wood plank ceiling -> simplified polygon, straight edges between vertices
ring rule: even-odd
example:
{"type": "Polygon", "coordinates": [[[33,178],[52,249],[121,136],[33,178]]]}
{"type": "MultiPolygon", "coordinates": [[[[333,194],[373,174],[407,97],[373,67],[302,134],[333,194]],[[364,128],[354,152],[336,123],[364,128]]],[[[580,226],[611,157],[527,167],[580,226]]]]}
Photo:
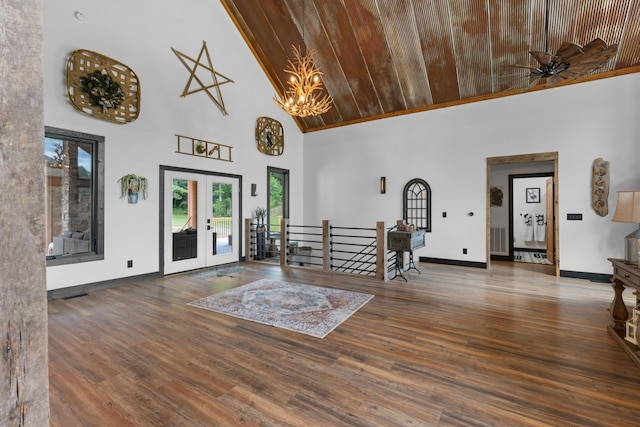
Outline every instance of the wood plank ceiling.
{"type": "MultiPolygon", "coordinates": [[[[550,52],[555,53],[563,42],[571,42],[582,46],[598,37],[608,44],[618,44],[617,54],[598,70],[571,83],[640,71],[640,0],[549,0],[549,33],[545,32],[546,0],[220,0],[232,18],[274,86],[274,95],[283,93],[287,77],[283,69],[292,55],[291,45],[316,50],[315,61],[322,72],[325,89],[334,100],[334,106],[324,115],[296,120],[301,130],[307,132],[467,102],[520,93],[529,85],[529,71],[512,65],[539,66],[528,51],[545,51],[547,38],[550,52]]],[[[539,84],[533,90],[545,87],[539,84]]]]}

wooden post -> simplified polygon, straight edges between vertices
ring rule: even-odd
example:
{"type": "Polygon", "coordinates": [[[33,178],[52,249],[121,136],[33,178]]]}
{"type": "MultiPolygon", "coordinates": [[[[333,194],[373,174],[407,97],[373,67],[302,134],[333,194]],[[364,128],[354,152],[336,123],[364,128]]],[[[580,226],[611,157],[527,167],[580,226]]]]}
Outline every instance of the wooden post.
{"type": "Polygon", "coordinates": [[[3,240],[0,249],[0,348],[0,426],[49,426],[47,300],[46,289],[44,177],[43,173],[44,137],[42,35],[42,1],[24,2],[17,0],[0,0],[0,26],[3,30],[1,56],[2,83],[0,87],[0,118],[2,130],[0,134],[0,179],[3,189],[0,193],[0,215],[2,219],[3,240]]]}
{"type": "Polygon", "coordinates": [[[245,239],[245,261],[249,261],[252,259],[251,254],[251,239],[253,231],[252,232],[251,225],[251,219],[247,217],[244,221],[245,239]]]}
{"type": "Polygon", "coordinates": [[[387,252],[386,229],[386,225],[384,221],[380,221],[376,223],[376,241],[377,239],[376,248],[376,279],[387,281],[388,279],[388,269],[387,252]]]}
{"type": "Polygon", "coordinates": [[[323,270],[325,272],[331,272],[330,253],[331,248],[330,233],[331,222],[328,220],[323,220],[322,224],[323,228],[322,237],[323,270]]]}
{"type": "Polygon", "coordinates": [[[288,253],[288,240],[287,236],[288,218],[281,218],[280,221],[280,267],[288,267],[287,257],[288,253]]]}

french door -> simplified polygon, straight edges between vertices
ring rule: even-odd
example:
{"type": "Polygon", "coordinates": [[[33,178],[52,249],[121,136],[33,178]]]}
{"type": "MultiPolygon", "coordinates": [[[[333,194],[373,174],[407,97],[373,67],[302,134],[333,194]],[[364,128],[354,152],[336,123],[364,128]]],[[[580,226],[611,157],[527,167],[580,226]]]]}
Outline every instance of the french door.
{"type": "Polygon", "coordinates": [[[239,178],[178,171],[165,170],[164,178],[164,274],[168,274],[234,262],[239,260],[240,247],[239,178]]]}

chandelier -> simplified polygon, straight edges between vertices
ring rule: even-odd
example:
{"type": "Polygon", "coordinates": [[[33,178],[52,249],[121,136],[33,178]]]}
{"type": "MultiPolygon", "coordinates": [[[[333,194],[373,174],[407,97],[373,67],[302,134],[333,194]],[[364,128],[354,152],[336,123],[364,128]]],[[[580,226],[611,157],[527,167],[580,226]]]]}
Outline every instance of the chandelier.
{"type": "Polygon", "coordinates": [[[294,46],[292,46],[294,61],[288,60],[288,67],[283,70],[291,76],[287,82],[288,86],[282,98],[276,97],[273,98],[276,104],[285,111],[292,116],[305,117],[319,115],[328,111],[331,107],[332,100],[330,96],[326,94],[322,95],[322,83],[320,78],[323,74],[315,65],[313,60],[314,50],[309,51],[305,56],[302,56],[299,50],[294,46]]]}

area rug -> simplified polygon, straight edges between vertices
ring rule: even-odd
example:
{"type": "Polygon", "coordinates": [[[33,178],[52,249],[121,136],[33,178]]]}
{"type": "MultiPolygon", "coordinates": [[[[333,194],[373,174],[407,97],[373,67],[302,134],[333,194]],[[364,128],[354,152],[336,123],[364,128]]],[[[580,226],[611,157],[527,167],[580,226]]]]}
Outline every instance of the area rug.
{"type": "Polygon", "coordinates": [[[195,277],[200,279],[204,279],[212,277],[231,276],[232,273],[243,271],[248,269],[242,266],[237,266],[233,265],[231,266],[222,266],[200,270],[189,274],[190,276],[195,277]]]}
{"type": "Polygon", "coordinates": [[[518,251],[514,251],[514,261],[518,262],[531,263],[543,264],[552,265],[551,261],[546,258],[546,252],[540,252],[518,251]]]}
{"type": "Polygon", "coordinates": [[[267,279],[261,279],[187,304],[189,305],[284,329],[309,335],[322,339],[368,302],[374,295],[267,279]]]}

